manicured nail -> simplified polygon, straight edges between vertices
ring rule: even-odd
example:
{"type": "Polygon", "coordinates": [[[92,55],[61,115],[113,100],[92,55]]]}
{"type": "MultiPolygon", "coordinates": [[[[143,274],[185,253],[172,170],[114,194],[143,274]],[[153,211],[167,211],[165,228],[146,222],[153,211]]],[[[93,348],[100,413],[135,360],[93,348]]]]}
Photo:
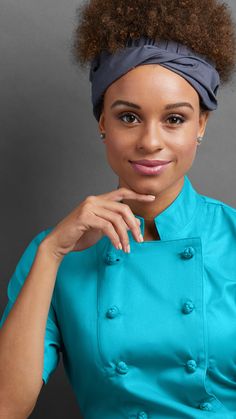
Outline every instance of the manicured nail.
{"type": "Polygon", "coordinates": [[[127,253],[130,253],[130,245],[127,245],[126,249],[127,253]]]}
{"type": "Polygon", "coordinates": [[[141,242],[145,241],[144,240],[143,236],[142,235],[141,233],[139,236],[140,243],[141,242]]]}
{"type": "Polygon", "coordinates": [[[118,249],[122,250],[122,244],[120,242],[118,245],[118,249]]]}

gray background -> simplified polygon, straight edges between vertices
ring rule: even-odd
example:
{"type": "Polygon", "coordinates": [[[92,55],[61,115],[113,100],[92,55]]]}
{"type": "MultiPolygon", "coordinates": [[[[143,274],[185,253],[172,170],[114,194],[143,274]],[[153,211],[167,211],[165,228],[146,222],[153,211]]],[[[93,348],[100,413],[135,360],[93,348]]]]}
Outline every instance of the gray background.
{"type": "MultiPolygon", "coordinates": [[[[0,318],[7,302],[7,284],[24,249],[37,233],[55,224],[63,218],[89,194],[101,194],[114,189],[118,186],[117,177],[111,170],[106,160],[105,147],[100,140],[97,122],[92,113],[88,75],[74,64],[71,55],[72,32],[76,24],[76,7],[81,3],[77,0],[1,0],[0,19],[0,137],[0,186],[1,196],[0,215],[1,283],[0,318]]],[[[221,200],[236,208],[235,166],[236,148],[235,122],[236,96],[236,76],[231,83],[218,92],[219,107],[211,116],[207,128],[204,142],[199,148],[194,164],[188,174],[195,188],[201,193],[221,200]]],[[[46,417],[59,419],[67,416],[71,419],[79,417],[79,408],[61,363],[41,392],[35,409],[31,417],[36,419],[46,417]]],[[[236,19],[236,7],[235,0],[228,1],[236,19]]]]}

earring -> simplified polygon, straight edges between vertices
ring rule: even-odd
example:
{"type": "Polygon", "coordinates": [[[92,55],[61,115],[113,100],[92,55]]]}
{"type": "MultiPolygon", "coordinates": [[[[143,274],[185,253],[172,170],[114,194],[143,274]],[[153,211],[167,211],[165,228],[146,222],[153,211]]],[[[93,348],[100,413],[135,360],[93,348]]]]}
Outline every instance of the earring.
{"type": "Polygon", "coordinates": [[[105,133],[101,133],[100,136],[100,137],[102,140],[105,139],[105,135],[107,135],[105,133]]]}
{"type": "Polygon", "coordinates": [[[203,137],[197,137],[197,143],[200,145],[202,143],[203,139],[203,137]]]}

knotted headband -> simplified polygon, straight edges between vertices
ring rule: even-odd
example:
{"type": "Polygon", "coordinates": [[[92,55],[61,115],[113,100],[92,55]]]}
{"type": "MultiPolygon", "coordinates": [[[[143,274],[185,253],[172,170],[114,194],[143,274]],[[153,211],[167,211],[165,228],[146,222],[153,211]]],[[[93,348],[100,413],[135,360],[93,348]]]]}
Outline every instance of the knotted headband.
{"type": "Polygon", "coordinates": [[[98,122],[102,110],[103,96],[107,88],[115,81],[132,69],[140,65],[153,64],[159,64],[173,71],[186,79],[196,90],[199,94],[204,107],[209,110],[215,110],[218,104],[216,96],[220,82],[220,77],[213,63],[207,58],[195,52],[187,46],[175,41],[155,40],[142,36],[137,40],[129,39],[126,44],[125,47],[112,54],[105,50],[92,60],[90,70],[89,79],[92,85],[92,93],[93,113],[98,122]]]}

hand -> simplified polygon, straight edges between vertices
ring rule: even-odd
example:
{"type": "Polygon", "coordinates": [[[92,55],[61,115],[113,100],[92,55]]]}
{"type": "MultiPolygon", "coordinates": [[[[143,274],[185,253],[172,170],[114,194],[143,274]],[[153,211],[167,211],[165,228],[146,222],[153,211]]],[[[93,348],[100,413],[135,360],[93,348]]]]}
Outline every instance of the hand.
{"type": "Polygon", "coordinates": [[[77,207],[68,215],[58,223],[54,229],[49,233],[41,244],[47,247],[60,262],[66,254],[72,251],[81,251],[93,245],[105,235],[109,237],[113,245],[118,249],[120,242],[125,252],[129,241],[127,230],[130,229],[135,239],[140,242],[140,220],[135,217],[129,206],[118,201],[125,199],[132,199],[140,201],[152,202],[154,196],[137,193],[129,189],[123,187],[110,192],[96,196],[89,196],[77,207]]]}

